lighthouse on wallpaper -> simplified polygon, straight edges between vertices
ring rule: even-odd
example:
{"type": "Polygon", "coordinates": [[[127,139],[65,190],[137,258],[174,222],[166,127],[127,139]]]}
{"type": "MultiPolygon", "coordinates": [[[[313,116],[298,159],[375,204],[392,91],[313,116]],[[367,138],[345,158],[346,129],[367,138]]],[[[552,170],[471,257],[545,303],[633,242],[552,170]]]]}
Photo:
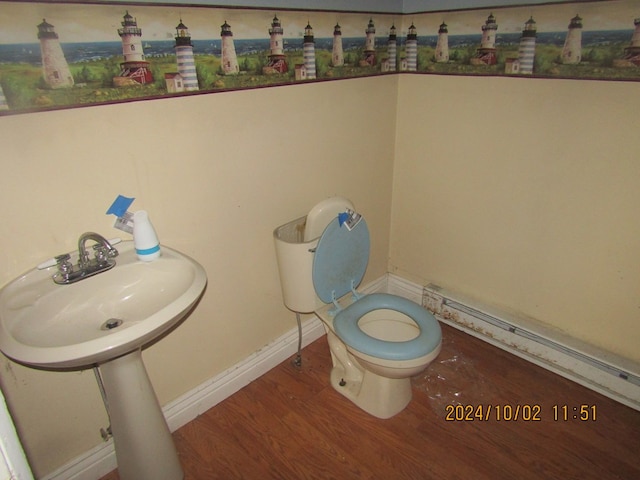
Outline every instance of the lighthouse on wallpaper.
{"type": "Polygon", "coordinates": [[[316,68],[315,45],[314,34],[310,23],[307,23],[303,43],[303,60],[307,79],[316,79],[316,68]]]}
{"type": "Polygon", "coordinates": [[[176,56],[178,71],[182,77],[184,86],[184,90],[190,91],[199,89],[195,62],[193,51],[193,47],[188,29],[181,20],[176,28],[175,45],[176,56]]]}
{"type": "Polygon", "coordinates": [[[365,32],[366,36],[365,39],[364,54],[364,58],[363,62],[367,65],[372,66],[376,65],[377,60],[375,53],[375,32],[376,34],[375,26],[371,18],[370,19],[365,32]]]}
{"type": "Polygon", "coordinates": [[[495,45],[498,26],[494,15],[490,14],[482,28],[482,36],[480,48],[477,49],[477,52],[475,57],[471,59],[471,65],[480,65],[484,64],[489,65],[495,65],[497,62],[496,50],[495,45]]]}
{"type": "Polygon", "coordinates": [[[392,24],[389,34],[387,44],[387,55],[388,53],[387,67],[386,71],[396,71],[397,67],[397,32],[396,28],[394,24],[392,24]]]}
{"type": "Polygon", "coordinates": [[[509,58],[505,59],[505,73],[510,74],[517,74],[530,75],[534,73],[535,54],[537,31],[536,23],[532,16],[526,23],[521,36],[517,58],[509,58]]]}
{"type": "Polygon", "coordinates": [[[284,52],[284,31],[280,21],[277,16],[274,16],[271,27],[269,30],[270,38],[270,54],[268,57],[268,65],[263,70],[267,73],[286,73],[288,70],[288,66],[284,52]]]}
{"type": "Polygon", "coordinates": [[[445,63],[449,61],[448,31],[448,27],[446,23],[443,22],[439,27],[438,34],[438,38],[435,52],[435,56],[436,62],[445,63]]]}
{"type": "Polygon", "coordinates": [[[406,71],[417,71],[417,47],[418,43],[417,38],[417,30],[414,24],[412,23],[408,30],[408,33],[406,39],[405,51],[406,57],[406,71]]]}
{"type": "Polygon", "coordinates": [[[333,39],[332,50],[332,66],[344,66],[344,59],[342,37],[341,26],[337,23],[334,27],[333,39]]]}
{"type": "Polygon", "coordinates": [[[536,21],[532,17],[525,23],[520,42],[518,54],[519,66],[519,74],[532,74],[534,69],[535,52],[537,32],[536,21]]]}
{"type": "Polygon", "coordinates": [[[127,11],[121,23],[122,27],[118,29],[118,33],[122,40],[122,44],[124,61],[121,65],[120,77],[129,78],[141,84],[153,82],[153,77],[149,67],[149,63],[145,59],[142,43],[142,31],[137,25],[136,19],[130,15],[127,11]]]}
{"type": "Polygon", "coordinates": [[[40,43],[43,71],[43,77],[47,85],[53,89],[72,87],[74,84],[74,80],[71,74],[59,41],[58,36],[54,30],[54,26],[48,23],[43,19],[42,23],[37,26],[40,43]]]}
{"type": "Polygon", "coordinates": [[[2,87],[0,85],[0,110],[7,110],[9,109],[2,87]]]}
{"type": "Polygon", "coordinates": [[[624,59],[625,60],[636,66],[640,66],[640,18],[634,18],[634,25],[635,29],[632,37],[630,46],[624,49],[624,59]]]}
{"type": "Polygon", "coordinates": [[[229,75],[238,74],[240,70],[239,69],[233,36],[230,25],[225,21],[221,28],[221,46],[222,68],[224,74],[229,75]]]}
{"type": "Polygon", "coordinates": [[[570,20],[570,21],[561,56],[563,64],[579,64],[581,60],[582,46],[582,27],[583,29],[582,19],[578,14],[570,20]]]}

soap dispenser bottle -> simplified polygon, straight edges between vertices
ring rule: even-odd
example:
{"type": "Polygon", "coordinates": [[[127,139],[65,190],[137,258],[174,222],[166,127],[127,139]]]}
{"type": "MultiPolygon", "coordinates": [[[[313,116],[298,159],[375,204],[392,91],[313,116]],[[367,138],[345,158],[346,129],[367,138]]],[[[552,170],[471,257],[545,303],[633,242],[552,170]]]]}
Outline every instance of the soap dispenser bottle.
{"type": "Polygon", "coordinates": [[[160,257],[161,253],[159,242],[156,232],[148,217],[148,212],[141,210],[134,213],[133,218],[133,228],[134,246],[139,260],[143,261],[150,262],[160,257]]]}

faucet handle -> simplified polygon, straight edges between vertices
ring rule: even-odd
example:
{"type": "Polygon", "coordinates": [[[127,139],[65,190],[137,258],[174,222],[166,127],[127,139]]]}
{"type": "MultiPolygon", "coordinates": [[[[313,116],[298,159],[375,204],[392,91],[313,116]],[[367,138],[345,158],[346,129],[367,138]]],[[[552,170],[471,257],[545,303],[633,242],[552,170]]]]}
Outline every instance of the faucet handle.
{"type": "Polygon", "coordinates": [[[106,262],[107,256],[107,251],[105,247],[103,245],[99,244],[95,244],[93,247],[95,258],[98,264],[102,264],[102,263],[106,262]]]}
{"type": "Polygon", "coordinates": [[[67,263],[71,263],[69,261],[71,257],[69,253],[65,253],[67,254],[62,254],[55,257],[54,257],[57,264],[59,265],[67,263]]]}
{"type": "Polygon", "coordinates": [[[95,244],[93,247],[95,258],[98,265],[103,265],[107,263],[108,259],[118,256],[118,251],[113,247],[108,248],[106,245],[100,244],[95,244]]]}
{"type": "Polygon", "coordinates": [[[55,257],[56,263],[57,263],[58,271],[63,278],[68,278],[69,274],[73,271],[73,266],[70,260],[70,254],[62,254],[55,257]]]}

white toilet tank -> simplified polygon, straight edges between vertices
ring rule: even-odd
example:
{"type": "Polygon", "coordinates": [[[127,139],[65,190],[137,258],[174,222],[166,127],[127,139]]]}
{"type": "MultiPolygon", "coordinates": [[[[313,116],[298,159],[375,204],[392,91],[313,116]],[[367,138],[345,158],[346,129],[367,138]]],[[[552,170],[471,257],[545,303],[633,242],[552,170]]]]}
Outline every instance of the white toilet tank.
{"type": "Polygon", "coordinates": [[[354,206],[348,199],[336,196],[327,199],[315,205],[306,216],[298,218],[278,227],[274,231],[274,240],[283,298],[285,305],[292,311],[302,313],[311,313],[325,304],[317,297],[313,283],[313,261],[315,249],[319,239],[327,225],[341,213],[348,209],[355,210],[354,206]]]}

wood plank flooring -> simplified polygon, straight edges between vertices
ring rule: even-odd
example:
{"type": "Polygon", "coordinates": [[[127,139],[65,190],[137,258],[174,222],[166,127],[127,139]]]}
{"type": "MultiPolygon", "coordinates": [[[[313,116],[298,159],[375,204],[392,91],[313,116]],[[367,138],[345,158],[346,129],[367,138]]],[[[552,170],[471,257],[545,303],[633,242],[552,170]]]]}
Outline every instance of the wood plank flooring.
{"type": "MultiPolygon", "coordinates": [[[[175,432],[173,436],[185,471],[185,480],[232,479],[528,479],[640,479],[640,413],[443,324],[443,350],[429,369],[412,379],[414,399],[403,412],[388,420],[380,420],[361,411],[331,387],[328,380],[331,362],[325,336],[303,349],[303,365],[298,369],[287,361],[175,432]],[[580,405],[589,405],[587,420],[573,419],[574,413],[580,417],[580,405]],[[568,405],[566,420],[562,406],[556,410],[559,420],[554,419],[554,405],[568,405]],[[518,420],[514,419],[516,405],[520,405],[518,420]],[[473,407],[473,415],[469,417],[467,405],[473,407]]],[[[118,480],[116,470],[101,480],[118,480]]]]}

